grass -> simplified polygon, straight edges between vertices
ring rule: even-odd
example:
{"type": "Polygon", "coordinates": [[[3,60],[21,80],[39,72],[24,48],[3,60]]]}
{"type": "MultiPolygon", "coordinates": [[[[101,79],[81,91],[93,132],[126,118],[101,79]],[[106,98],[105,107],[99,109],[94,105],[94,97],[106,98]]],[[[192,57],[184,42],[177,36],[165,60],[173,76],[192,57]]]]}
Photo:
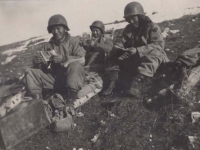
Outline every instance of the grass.
{"type": "MultiPolygon", "coordinates": [[[[190,94],[184,97],[187,103],[180,102],[178,103],[171,97],[167,97],[166,99],[169,103],[161,107],[148,109],[144,106],[141,99],[135,99],[116,94],[108,97],[101,97],[97,95],[91,99],[88,103],[79,109],[84,115],[83,117],[74,117],[74,121],[76,124],[76,128],[66,133],[57,134],[49,132],[48,127],[15,147],[13,148],[16,150],[43,150],[49,148],[53,150],[71,150],[74,148],[78,149],[79,148],[94,150],[176,150],[200,149],[200,143],[197,142],[193,148],[189,143],[188,145],[188,136],[195,136],[200,137],[200,128],[199,124],[192,124],[190,113],[193,111],[200,111],[200,105],[194,103],[200,98],[199,87],[194,88],[190,94]],[[97,133],[99,136],[98,141],[94,143],[90,141],[97,133]],[[109,101],[116,101],[113,106],[109,101]],[[193,103],[189,104],[191,100],[193,103]]],[[[172,30],[178,29],[180,32],[176,34],[170,34],[166,39],[166,49],[170,49],[167,53],[171,61],[175,59],[177,55],[199,44],[200,38],[200,14],[197,15],[187,16],[174,20],[170,20],[170,23],[174,26],[169,26],[169,21],[165,21],[159,24],[162,30],[167,27],[168,27],[172,30]],[[191,20],[195,18],[199,18],[195,21],[191,20]]],[[[4,85],[16,77],[18,72],[22,74],[24,67],[31,66],[32,57],[36,51],[40,49],[43,44],[39,44],[39,45],[31,47],[26,51],[21,53],[17,53],[17,58],[14,59],[13,62],[4,66],[0,66],[2,76],[5,81],[0,84],[4,85]],[[9,70],[15,70],[12,72],[9,70]]],[[[153,89],[150,84],[146,84],[142,87],[144,95],[151,96],[159,90],[159,82],[152,85],[153,89]]]]}

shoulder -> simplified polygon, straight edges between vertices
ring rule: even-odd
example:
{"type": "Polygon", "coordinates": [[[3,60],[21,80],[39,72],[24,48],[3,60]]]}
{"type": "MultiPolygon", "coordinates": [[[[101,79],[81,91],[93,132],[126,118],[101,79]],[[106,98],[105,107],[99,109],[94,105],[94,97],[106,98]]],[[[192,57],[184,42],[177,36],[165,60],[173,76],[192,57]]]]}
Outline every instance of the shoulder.
{"type": "Polygon", "coordinates": [[[123,31],[123,33],[128,33],[132,31],[132,28],[130,24],[126,25],[126,26],[123,31]]]}
{"type": "Polygon", "coordinates": [[[104,42],[107,43],[113,43],[112,39],[110,39],[106,37],[102,37],[104,42]]]}
{"type": "Polygon", "coordinates": [[[68,40],[69,40],[69,42],[73,44],[77,44],[78,43],[79,44],[80,43],[80,39],[77,37],[70,36],[68,40]]]}
{"type": "Polygon", "coordinates": [[[150,27],[151,29],[151,31],[156,33],[157,32],[161,32],[160,26],[158,24],[152,23],[150,27]]]}
{"type": "Polygon", "coordinates": [[[42,46],[43,51],[44,50],[51,50],[52,48],[52,44],[54,44],[50,41],[46,43],[42,46]]]}
{"type": "Polygon", "coordinates": [[[67,42],[69,46],[74,47],[81,46],[81,41],[79,37],[75,37],[71,36],[68,38],[68,42],[67,42]]]}

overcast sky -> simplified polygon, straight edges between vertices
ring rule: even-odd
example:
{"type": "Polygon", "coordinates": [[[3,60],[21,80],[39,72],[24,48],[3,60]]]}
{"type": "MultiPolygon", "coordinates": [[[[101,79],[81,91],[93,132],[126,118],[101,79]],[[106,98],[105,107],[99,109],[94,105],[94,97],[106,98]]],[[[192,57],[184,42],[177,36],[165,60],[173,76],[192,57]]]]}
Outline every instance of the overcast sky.
{"type": "MultiPolygon", "coordinates": [[[[89,26],[92,22],[96,20],[100,20],[105,23],[112,22],[116,20],[123,20],[123,15],[124,7],[133,0],[23,0],[7,0],[3,1],[0,1],[0,30],[1,36],[0,41],[0,45],[2,45],[18,41],[27,39],[34,36],[38,36],[48,34],[47,30],[47,26],[48,20],[52,15],[57,14],[62,14],[66,18],[69,25],[70,30],[70,34],[75,35],[81,34],[85,31],[89,31],[89,26]]],[[[193,7],[200,7],[200,0],[136,0],[142,4],[147,14],[151,14],[154,11],[164,14],[174,16],[186,8],[193,7]]],[[[153,18],[157,21],[155,17],[153,18]]]]}

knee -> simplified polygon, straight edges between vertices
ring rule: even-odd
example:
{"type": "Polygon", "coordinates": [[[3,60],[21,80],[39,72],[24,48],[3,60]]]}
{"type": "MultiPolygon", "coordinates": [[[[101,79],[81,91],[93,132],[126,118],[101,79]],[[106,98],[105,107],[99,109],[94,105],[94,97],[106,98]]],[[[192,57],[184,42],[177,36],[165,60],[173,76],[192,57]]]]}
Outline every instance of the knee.
{"type": "Polygon", "coordinates": [[[40,70],[38,69],[30,68],[26,68],[25,70],[26,78],[31,78],[29,77],[37,76],[40,70]]]}
{"type": "Polygon", "coordinates": [[[73,62],[69,64],[67,68],[68,69],[78,70],[83,68],[81,64],[78,62],[73,62]]]}
{"type": "Polygon", "coordinates": [[[27,75],[34,74],[36,69],[32,68],[27,68],[26,67],[25,72],[27,75]]]}

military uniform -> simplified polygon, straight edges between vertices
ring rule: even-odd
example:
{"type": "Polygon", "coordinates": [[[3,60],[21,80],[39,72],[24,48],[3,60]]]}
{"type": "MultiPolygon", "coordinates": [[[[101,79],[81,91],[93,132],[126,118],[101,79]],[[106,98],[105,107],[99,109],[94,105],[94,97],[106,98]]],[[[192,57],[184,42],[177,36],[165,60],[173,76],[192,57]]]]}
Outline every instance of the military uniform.
{"type": "Polygon", "coordinates": [[[118,39],[115,45],[123,46],[125,48],[129,48],[133,47],[137,50],[136,54],[133,55],[128,58],[122,60],[118,60],[118,56],[119,57],[125,53],[126,52],[111,52],[111,58],[112,64],[118,64],[118,66],[111,66],[106,69],[110,70],[119,68],[119,70],[124,69],[128,71],[130,71],[134,73],[139,73],[146,76],[151,77],[153,77],[161,63],[169,61],[167,56],[165,52],[164,51],[164,42],[163,37],[161,33],[161,31],[158,25],[151,23],[150,23],[138,28],[140,29],[136,31],[132,30],[130,25],[127,25],[123,32],[121,39],[118,39]]]}
{"type": "Polygon", "coordinates": [[[200,65],[200,55],[199,57],[200,53],[200,45],[196,46],[195,48],[191,49],[188,50],[184,52],[180,55],[177,57],[176,61],[178,61],[185,65],[189,67],[192,66],[196,66],[200,65]]]}
{"type": "Polygon", "coordinates": [[[147,100],[143,101],[149,105],[161,104],[160,103],[164,104],[167,102],[169,102],[168,99],[174,99],[178,100],[184,103],[185,102],[189,103],[187,102],[193,103],[195,99],[191,99],[188,102],[188,98],[191,98],[191,91],[195,85],[199,82],[200,78],[200,55],[199,57],[200,51],[200,45],[199,45],[195,47],[195,48],[187,50],[178,56],[175,60],[176,61],[166,63],[160,71],[160,73],[158,77],[161,82],[160,83],[164,82],[167,87],[159,91],[160,92],[149,101],[147,100]],[[172,98],[172,96],[176,96],[174,97],[172,98]]]}
{"type": "Polygon", "coordinates": [[[125,20],[129,23],[125,28],[121,37],[115,41],[114,48],[111,52],[110,57],[110,61],[108,64],[107,70],[109,75],[110,81],[108,88],[102,92],[102,95],[107,95],[111,94],[115,86],[115,82],[118,78],[118,70],[122,73],[128,73],[131,79],[129,83],[131,82],[130,89],[125,92],[129,95],[139,97],[140,95],[139,84],[140,86],[140,81],[144,80],[144,78],[153,77],[157,70],[160,65],[165,62],[169,61],[167,56],[164,50],[164,40],[160,30],[159,26],[153,23],[145,14],[143,8],[141,4],[137,2],[131,2],[127,4],[124,10],[124,16],[125,20]]]}
{"type": "Polygon", "coordinates": [[[86,45],[85,43],[84,45],[87,52],[86,57],[86,61],[85,65],[89,68],[90,71],[94,71],[100,73],[101,73],[104,71],[104,67],[105,61],[107,57],[112,49],[113,45],[113,41],[112,40],[105,37],[104,36],[105,31],[105,27],[102,21],[96,20],[90,26],[90,28],[92,32],[92,40],[89,40],[86,45]]]}
{"type": "Polygon", "coordinates": [[[55,50],[57,54],[63,55],[63,59],[61,63],[52,63],[54,62],[44,64],[46,67],[50,65],[50,69],[45,70],[35,69],[31,68],[27,69],[27,73],[26,77],[27,87],[30,93],[33,94],[37,94],[42,92],[42,89],[65,89],[67,88],[76,91],[80,90],[82,87],[84,82],[85,76],[83,65],[78,62],[73,62],[71,63],[66,67],[63,66],[64,62],[67,61],[78,58],[84,57],[85,55],[85,51],[79,44],[79,40],[76,38],[72,37],[68,34],[66,32],[66,36],[63,42],[58,43],[52,39],[41,49],[44,51],[48,51],[55,50]]]}
{"type": "Polygon", "coordinates": [[[110,51],[112,50],[113,44],[112,40],[109,39],[105,37],[101,36],[95,43],[94,46],[89,48],[86,56],[86,65],[91,65],[95,64],[100,65],[104,65],[104,63],[106,55],[109,55],[110,51]]]}

